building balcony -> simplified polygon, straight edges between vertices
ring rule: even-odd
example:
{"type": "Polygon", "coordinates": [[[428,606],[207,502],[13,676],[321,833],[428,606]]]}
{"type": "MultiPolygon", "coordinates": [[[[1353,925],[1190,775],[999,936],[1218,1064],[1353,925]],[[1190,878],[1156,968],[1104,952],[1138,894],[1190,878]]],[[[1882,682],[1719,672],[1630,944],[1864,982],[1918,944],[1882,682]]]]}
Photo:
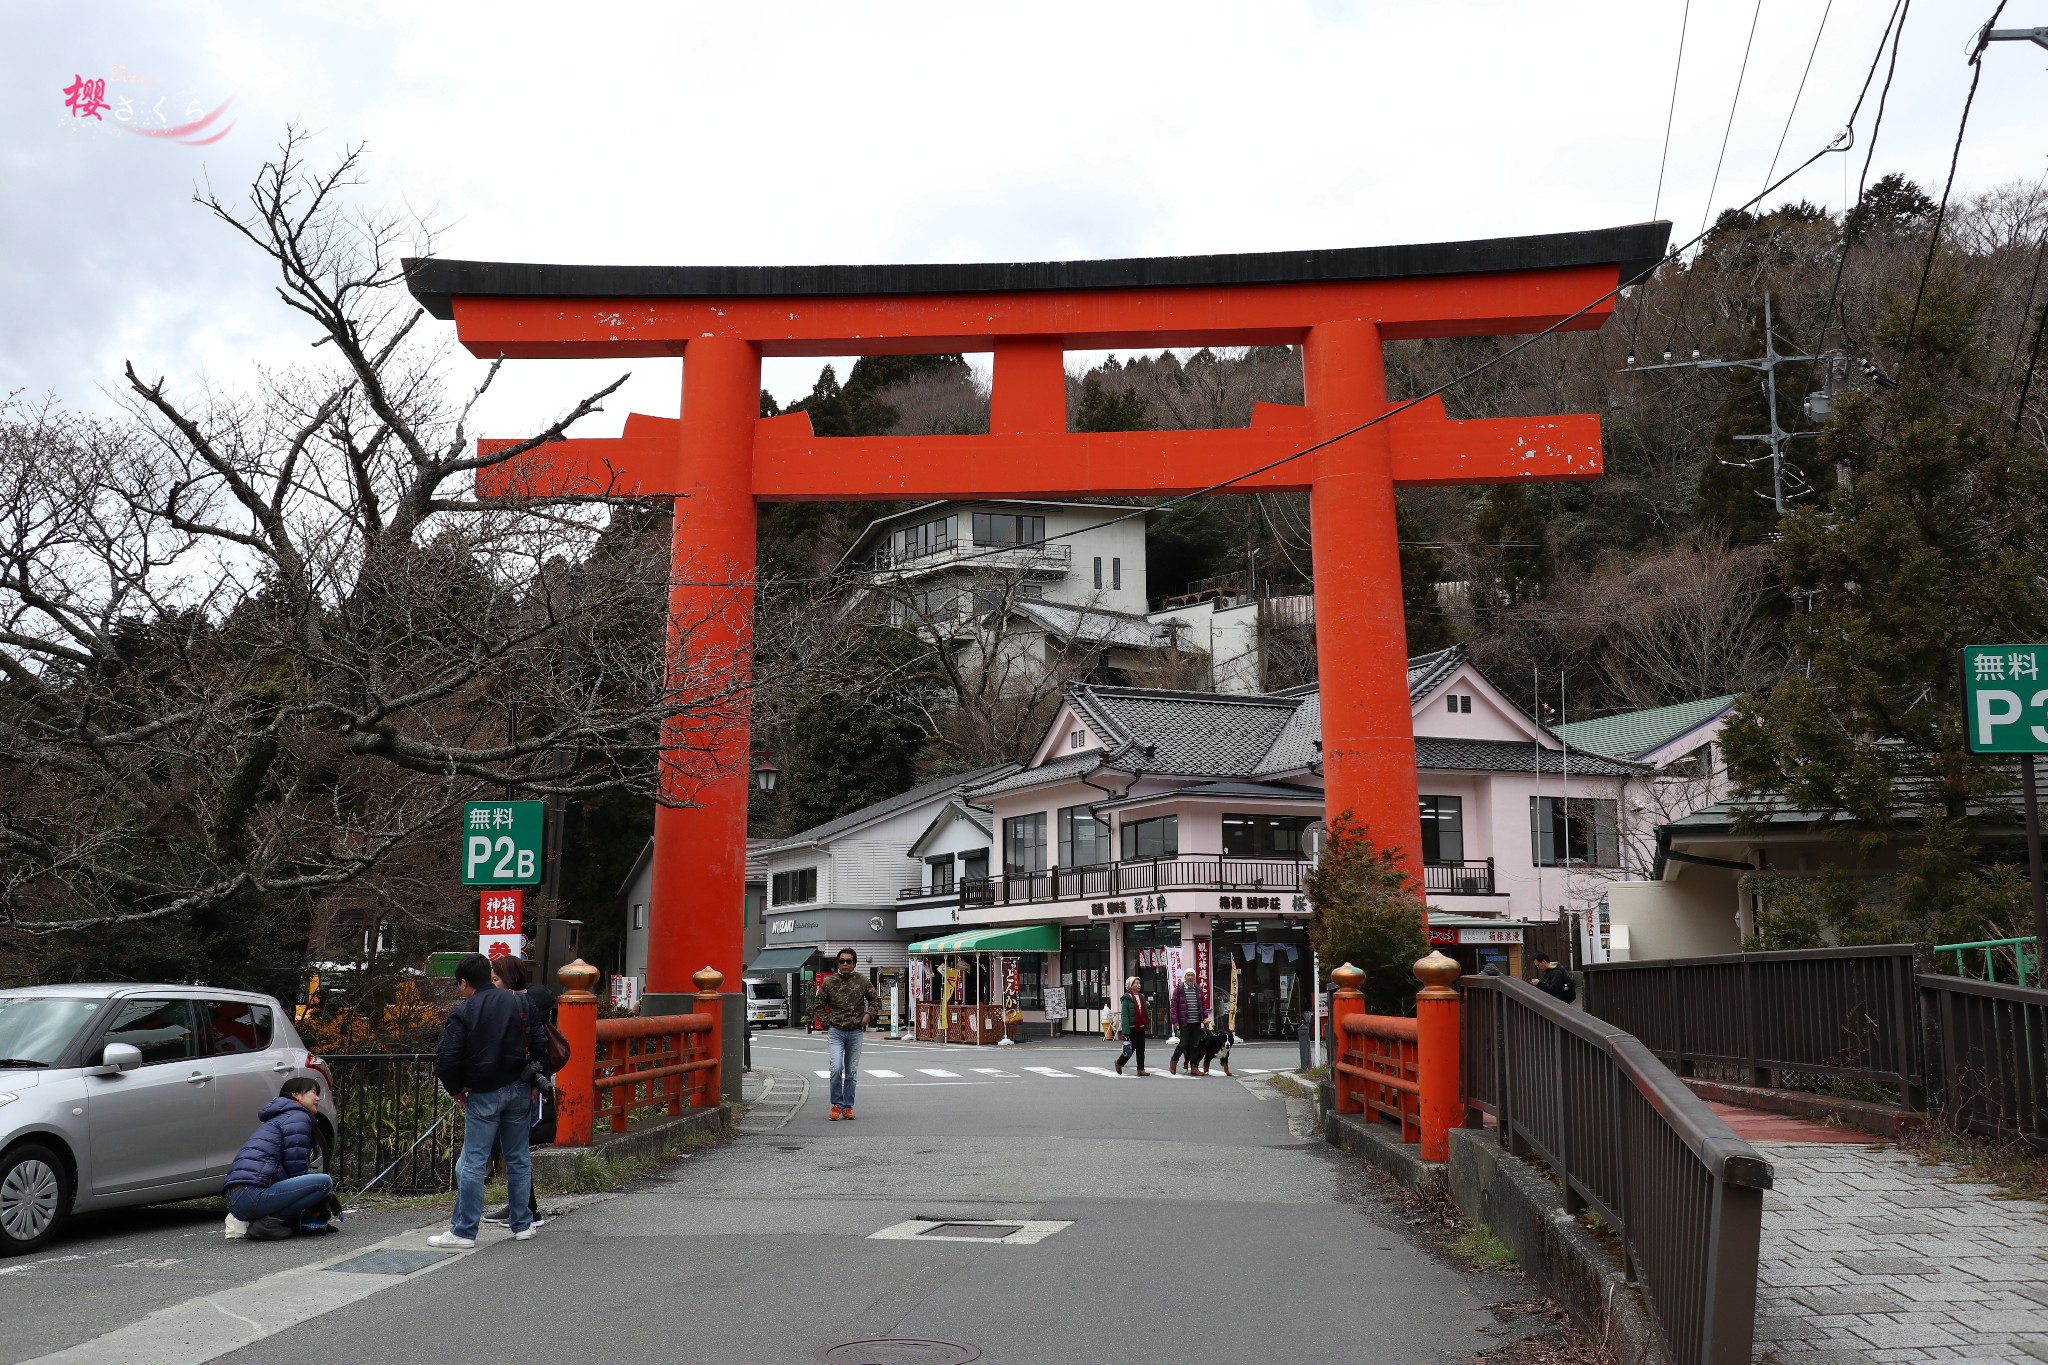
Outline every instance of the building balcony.
{"type": "Polygon", "coordinates": [[[1424,868],[1424,886],[1426,893],[1436,895],[1495,895],[1494,861],[1489,859],[1444,863],[1427,863],[1424,868]]]}
{"type": "Polygon", "coordinates": [[[1069,542],[978,546],[967,540],[943,541],[914,554],[899,555],[886,547],[877,550],[872,562],[873,572],[894,577],[913,577],[963,566],[992,571],[1009,571],[1063,577],[1071,567],[1072,547],[1069,542]]]}
{"type": "Polygon", "coordinates": [[[1044,903],[1177,891],[1239,892],[1276,896],[1300,893],[1310,862],[1290,860],[1261,860],[1193,855],[961,881],[959,894],[963,908],[1044,903]]]}
{"type": "Polygon", "coordinates": [[[898,902],[939,898],[950,899],[957,898],[957,884],[929,889],[918,887],[903,888],[898,891],[896,898],[898,902]]]}

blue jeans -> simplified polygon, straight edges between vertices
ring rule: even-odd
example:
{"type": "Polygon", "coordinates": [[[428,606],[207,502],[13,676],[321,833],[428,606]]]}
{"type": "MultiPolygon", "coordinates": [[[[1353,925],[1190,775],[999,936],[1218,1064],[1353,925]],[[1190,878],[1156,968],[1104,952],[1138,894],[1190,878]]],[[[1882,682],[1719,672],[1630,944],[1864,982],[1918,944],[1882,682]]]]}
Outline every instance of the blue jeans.
{"type": "Polygon", "coordinates": [[[532,1222],[530,1147],[532,1104],[531,1087],[523,1080],[492,1091],[469,1091],[466,1102],[463,1148],[456,1164],[458,1192],[450,1229],[456,1236],[475,1238],[483,1211],[485,1172],[494,1145],[501,1147],[507,1174],[510,1226],[515,1233],[524,1230],[532,1222]]]}
{"type": "Polygon", "coordinates": [[[267,1187],[237,1186],[227,1193],[228,1210],[235,1218],[251,1223],[270,1216],[294,1224],[299,1214],[324,1199],[334,1187],[332,1177],[326,1174],[310,1173],[278,1181],[267,1187]]]}
{"type": "Polygon", "coordinates": [[[834,1106],[851,1109],[854,1104],[860,1053],[864,1034],[862,1030],[831,1028],[827,1036],[830,1073],[830,1103],[834,1106]]]}

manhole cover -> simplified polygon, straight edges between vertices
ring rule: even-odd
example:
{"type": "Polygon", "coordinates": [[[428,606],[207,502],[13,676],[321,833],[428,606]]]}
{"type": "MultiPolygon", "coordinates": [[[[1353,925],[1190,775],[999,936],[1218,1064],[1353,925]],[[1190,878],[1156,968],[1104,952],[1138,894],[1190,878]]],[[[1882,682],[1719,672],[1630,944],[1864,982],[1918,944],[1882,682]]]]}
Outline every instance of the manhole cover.
{"type": "Polygon", "coordinates": [[[978,1348],[970,1345],[925,1339],[871,1339],[845,1343],[824,1348],[817,1352],[817,1359],[837,1365],[959,1365],[978,1360],[981,1354],[978,1348]]]}
{"type": "Polygon", "coordinates": [[[420,1251],[388,1248],[370,1251],[329,1267],[330,1271],[366,1274],[393,1275],[407,1275],[454,1255],[452,1252],[420,1251]]]}
{"type": "Polygon", "coordinates": [[[931,1236],[999,1240],[1023,1230],[1020,1224],[994,1224],[949,1222],[937,1224],[924,1230],[920,1236],[931,1236]]]}

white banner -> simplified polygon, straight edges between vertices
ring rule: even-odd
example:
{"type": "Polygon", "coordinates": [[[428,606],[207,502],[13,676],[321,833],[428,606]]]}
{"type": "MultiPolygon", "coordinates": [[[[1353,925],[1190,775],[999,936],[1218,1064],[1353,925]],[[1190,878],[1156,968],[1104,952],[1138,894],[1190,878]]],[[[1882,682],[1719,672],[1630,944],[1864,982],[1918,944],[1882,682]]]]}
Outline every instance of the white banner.
{"type": "Polygon", "coordinates": [[[525,957],[525,937],[519,934],[480,934],[478,953],[494,960],[503,957],[525,957]]]}

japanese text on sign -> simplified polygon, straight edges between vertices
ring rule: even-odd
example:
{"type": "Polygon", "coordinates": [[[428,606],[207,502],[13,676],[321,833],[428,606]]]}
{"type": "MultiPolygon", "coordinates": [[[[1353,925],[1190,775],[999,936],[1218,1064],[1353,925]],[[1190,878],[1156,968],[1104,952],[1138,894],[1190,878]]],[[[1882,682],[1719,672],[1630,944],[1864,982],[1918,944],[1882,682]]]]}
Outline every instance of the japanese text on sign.
{"type": "Polygon", "coordinates": [[[462,884],[476,886],[523,886],[538,884],[542,877],[542,849],[545,819],[543,802],[534,801],[466,802],[463,817],[462,884]]]}
{"type": "Polygon", "coordinates": [[[2048,667],[2048,644],[1974,645],[1962,650],[1963,686],[1969,751],[1982,754],[2048,754],[2048,667]]]}

